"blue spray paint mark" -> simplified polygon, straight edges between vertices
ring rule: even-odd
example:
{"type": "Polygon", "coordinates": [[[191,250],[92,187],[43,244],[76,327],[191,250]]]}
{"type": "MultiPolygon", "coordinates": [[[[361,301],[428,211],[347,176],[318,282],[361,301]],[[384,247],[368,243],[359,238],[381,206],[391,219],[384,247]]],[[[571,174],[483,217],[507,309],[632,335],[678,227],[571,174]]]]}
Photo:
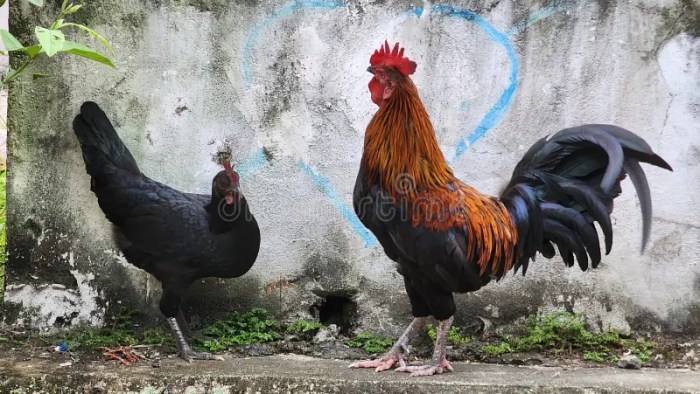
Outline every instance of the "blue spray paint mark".
{"type": "MultiPolygon", "coordinates": [[[[511,64],[509,83],[499,98],[472,132],[457,143],[454,155],[449,162],[451,162],[465,152],[468,147],[472,145],[498,124],[510,107],[518,84],[519,62],[514,48],[509,39],[535,23],[563,10],[562,0],[556,0],[553,4],[534,12],[527,18],[517,23],[505,34],[478,15],[471,11],[444,5],[432,5],[430,11],[452,17],[457,17],[475,23],[487,37],[504,48],[511,64]]],[[[250,67],[251,52],[262,32],[277,19],[287,16],[302,9],[309,8],[328,10],[345,7],[341,2],[332,0],[293,0],[280,8],[251,29],[244,44],[242,58],[242,74],[246,88],[250,87],[253,79],[250,67]]],[[[352,210],[340,200],[329,180],[316,173],[301,160],[298,165],[302,170],[330,200],[343,216],[352,226],[355,232],[363,238],[366,247],[377,244],[376,239],[361,223],[352,210]]],[[[248,173],[254,172],[265,163],[264,153],[260,151],[240,167],[251,168],[248,173]]],[[[421,17],[425,11],[423,7],[416,7],[402,15],[421,17]]],[[[465,110],[469,108],[469,103],[464,102],[460,105],[465,110]]]]}
{"type": "Polygon", "coordinates": [[[345,7],[345,5],[339,1],[329,0],[293,0],[278,9],[266,18],[253,27],[249,32],[243,47],[242,56],[242,63],[241,67],[243,80],[247,89],[249,88],[253,80],[250,68],[250,59],[252,50],[261,34],[268,26],[276,20],[290,15],[298,10],[309,8],[315,8],[323,10],[330,10],[338,8],[345,7]]]}
{"type": "Polygon", "coordinates": [[[363,239],[365,248],[366,247],[374,246],[378,242],[374,236],[359,220],[355,212],[348,207],[338,196],[334,188],[329,180],[311,169],[305,162],[301,161],[297,164],[300,168],[319,189],[328,197],[331,202],[341,214],[352,226],[355,232],[363,239]]]}
{"type": "Polygon", "coordinates": [[[518,22],[511,27],[508,32],[509,37],[513,37],[532,25],[557,13],[564,11],[579,1],[569,2],[565,4],[560,0],[556,0],[555,2],[532,13],[526,18],[518,22]]]}
{"type": "Polygon", "coordinates": [[[235,169],[238,174],[242,177],[250,176],[254,174],[262,168],[267,162],[267,158],[264,153],[262,148],[249,156],[243,162],[236,164],[235,169]]]}
{"type": "Polygon", "coordinates": [[[511,70],[509,78],[509,84],[503,92],[497,101],[486,114],[474,131],[458,142],[454,155],[448,162],[451,162],[465,152],[467,148],[481,138],[500,121],[511,105],[515,91],[518,85],[517,77],[519,70],[519,64],[516,52],[509,40],[508,36],[496,28],[474,12],[450,6],[442,5],[432,5],[430,11],[453,17],[457,17],[475,23],[487,37],[504,48],[511,63],[511,70]]]}

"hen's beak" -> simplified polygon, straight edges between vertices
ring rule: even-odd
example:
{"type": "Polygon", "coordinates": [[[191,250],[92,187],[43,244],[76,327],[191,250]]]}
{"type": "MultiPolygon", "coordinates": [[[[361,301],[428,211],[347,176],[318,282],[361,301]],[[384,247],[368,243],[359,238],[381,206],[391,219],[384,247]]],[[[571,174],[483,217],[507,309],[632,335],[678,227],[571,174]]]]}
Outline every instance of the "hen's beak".
{"type": "Polygon", "coordinates": [[[367,69],[368,72],[372,74],[376,73],[374,71],[374,70],[372,66],[369,66],[367,69]]]}
{"type": "Polygon", "coordinates": [[[238,188],[232,188],[227,190],[224,197],[225,197],[226,204],[229,205],[233,204],[239,200],[240,196],[238,188]]]}

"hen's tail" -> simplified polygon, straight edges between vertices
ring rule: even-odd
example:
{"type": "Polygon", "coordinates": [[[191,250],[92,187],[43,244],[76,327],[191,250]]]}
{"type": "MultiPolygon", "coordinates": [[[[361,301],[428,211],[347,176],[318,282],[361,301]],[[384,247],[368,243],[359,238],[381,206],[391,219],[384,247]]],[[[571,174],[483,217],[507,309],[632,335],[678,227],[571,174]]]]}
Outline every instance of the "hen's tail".
{"type": "Polygon", "coordinates": [[[515,168],[511,181],[500,196],[518,231],[517,259],[515,269],[522,266],[525,273],[529,259],[539,252],[547,258],[553,257],[555,244],[568,267],[573,265],[575,256],[581,269],[587,270],[589,256],[594,269],[601,260],[600,246],[594,222],[598,222],[604,235],[606,255],[611,251],[613,237],[610,216],[613,206],[613,199],[621,193],[620,183],[625,175],[629,176],[635,188],[641,205],[643,225],[642,232],[642,252],[650,235],[652,212],[649,185],[639,162],[644,162],[672,171],[671,166],[655,153],[644,140],[635,134],[622,128],[611,125],[590,124],[561,130],[550,138],[543,138],[532,146],[515,168]]]}
{"type": "Polygon", "coordinates": [[[141,174],[134,159],[119,137],[105,114],[95,102],[86,102],[82,104],[80,114],[75,117],[73,124],[73,128],[81,147],[87,172],[95,179],[105,176],[110,176],[121,170],[136,175],[141,174]]]}

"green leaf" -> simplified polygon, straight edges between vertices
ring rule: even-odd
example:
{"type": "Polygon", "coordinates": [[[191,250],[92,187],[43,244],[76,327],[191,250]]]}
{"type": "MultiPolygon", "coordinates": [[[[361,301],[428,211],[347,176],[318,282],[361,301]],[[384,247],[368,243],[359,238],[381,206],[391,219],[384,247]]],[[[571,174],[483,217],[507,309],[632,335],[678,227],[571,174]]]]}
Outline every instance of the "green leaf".
{"type": "Polygon", "coordinates": [[[33,76],[33,80],[44,78],[48,77],[49,75],[50,74],[42,73],[33,73],[32,78],[33,76]]]}
{"type": "Polygon", "coordinates": [[[81,4],[77,4],[70,7],[66,10],[63,13],[66,15],[72,14],[78,11],[82,6],[81,4]]]}
{"type": "Polygon", "coordinates": [[[68,4],[68,0],[64,0],[62,3],[61,7],[61,11],[65,11],[68,4]]]}
{"type": "Polygon", "coordinates": [[[36,6],[41,7],[43,6],[44,2],[43,0],[28,0],[30,3],[36,6]]]}
{"type": "Polygon", "coordinates": [[[44,48],[40,45],[37,45],[39,44],[31,46],[22,48],[21,50],[31,57],[37,56],[38,54],[45,53],[45,52],[44,48]]]}
{"type": "Polygon", "coordinates": [[[52,30],[37,26],[35,29],[35,33],[37,37],[39,42],[47,55],[50,57],[61,51],[66,41],[64,34],[60,31],[56,30],[52,30]]]}
{"type": "Polygon", "coordinates": [[[0,0],[0,7],[2,7],[6,2],[6,0],[0,0]]]}
{"type": "Polygon", "coordinates": [[[116,68],[114,64],[106,57],[100,54],[81,44],[74,42],[66,40],[61,51],[79,56],[95,61],[113,68],[116,68]]]}
{"type": "Polygon", "coordinates": [[[66,23],[61,27],[65,27],[70,26],[76,27],[87,32],[97,39],[99,41],[108,49],[110,53],[114,56],[115,54],[111,46],[106,39],[99,34],[93,30],[83,25],[74,23],[66,23]]]}
{"type": "Polygon", "coordinates": [[[18,50],[23,48],[23,45],[8,31],[0,28],[0,36],[6,49],[10,51],[18,50]]]}

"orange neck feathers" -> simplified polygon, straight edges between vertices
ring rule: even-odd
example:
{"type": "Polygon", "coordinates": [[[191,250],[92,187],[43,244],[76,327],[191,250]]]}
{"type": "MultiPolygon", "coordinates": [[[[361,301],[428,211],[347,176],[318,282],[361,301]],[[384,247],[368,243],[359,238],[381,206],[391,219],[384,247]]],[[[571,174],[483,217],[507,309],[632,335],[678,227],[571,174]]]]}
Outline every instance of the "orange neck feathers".
{"type": "Polygon", "coordinates": [[[439,147],[430,119],[418,95],[417,89],[409,77],[404,77],[397,85],[392,95],[383,104],[374,116],[366,130],[364,152],[361,167],[370,183],[380,183],[384,191],[389,193],[395,197],[404,196],[411,200],[415,197],[415,190],[427,191],[445,187],[453,178],[452,170],[447,164],[439,147]]]}

